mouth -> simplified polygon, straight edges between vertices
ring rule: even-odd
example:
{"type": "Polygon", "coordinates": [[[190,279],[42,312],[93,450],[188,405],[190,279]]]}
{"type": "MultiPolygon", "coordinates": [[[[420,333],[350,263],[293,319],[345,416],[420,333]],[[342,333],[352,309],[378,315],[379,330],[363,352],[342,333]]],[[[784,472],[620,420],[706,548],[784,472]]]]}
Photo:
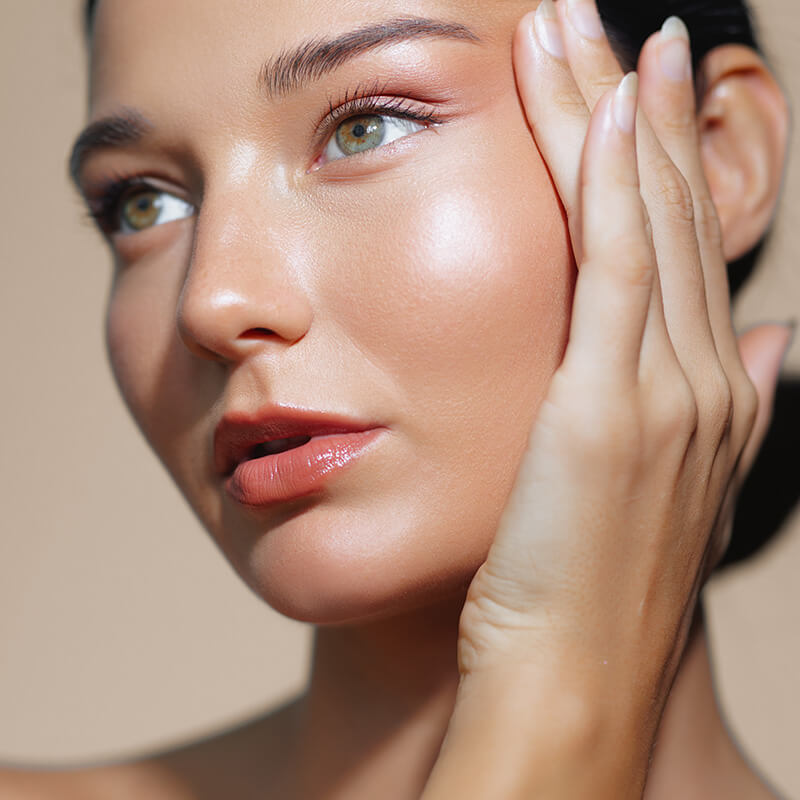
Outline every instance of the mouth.
{"type": "Polygon", "coordinates": [[[278,454],[301,447],[311,441],[312,436],[296,436],[266,441],[258,444],[252,448],[246,460],[252,460],[278,454]]]}
{"type": "Polygon", "coordinates": [[[333,415],[274,406],[269,406],[254,414],[230,412],[223,417],[214,433],[214,462],[227,492],[236,502],[245,506],[260,507],[310,494],[320,490],[334,474],[346,469],[364,453],[386,428],[380,425],[333,415]]]}
{"type": "Polygon", "coordinates": [[[214,437],[214,458],[217,471],[221,476],[228,476],[242,463],[269,457],[273,457],[302,448],[323,437],[361,433],[379,426],[354,421],[285,409],[270,409],[257,415],[226,414],[217,427],[214,437]]]}

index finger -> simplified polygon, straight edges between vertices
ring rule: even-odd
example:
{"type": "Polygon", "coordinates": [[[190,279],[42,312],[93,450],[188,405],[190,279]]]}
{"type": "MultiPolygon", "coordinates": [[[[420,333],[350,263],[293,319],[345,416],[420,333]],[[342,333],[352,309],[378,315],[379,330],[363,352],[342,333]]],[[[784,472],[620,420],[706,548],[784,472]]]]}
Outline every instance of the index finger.
{"type": "Polygon", "coordinates": [[[569,69],[558,19],[552,0],[543,0],[536,11],[524,16],[517,27],[514,39],[514,61],[517,84],[536,143],[544,159],[567,215],[570,235],[576,260],[580,265],[583,255],[582,250],[579,200],[581,156],[589,125],[590,111],[569,69]]]}

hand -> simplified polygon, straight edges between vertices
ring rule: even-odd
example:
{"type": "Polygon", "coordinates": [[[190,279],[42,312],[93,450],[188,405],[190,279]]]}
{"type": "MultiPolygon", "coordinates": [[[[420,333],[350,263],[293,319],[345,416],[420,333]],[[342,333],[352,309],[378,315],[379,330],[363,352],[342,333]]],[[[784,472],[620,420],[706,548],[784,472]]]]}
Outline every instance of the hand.
{"type": "Polygon", "coordinates": [[[731,322],[726,267],[719,225],[700,159],[688,41],[679,21],[649,39],[640,57],[641,110],[637,112],[637,76],[624,77],[596,17],[595,38],[582,36],[567,17],[567,4],[547,1],[520,22],[513,46],[518,87],[533,134],[564,206],[579,272],[568,346],[537,417],[515,486],[488,558],[473,580],[462,615],[459,646],[464,706],[473,687],[517,675],[545,705],[559,691],[608,732],[616,748],[629,740],[634,751],[616,759],[636,774],[631,777],[632,797],[642,788],[652,741],[683,651],[700,588],[726,547],[736,492],[753,461],[766,430],[779,367],[790,333],[784,326],[766,326],[737,341],[731,322]],[[667,46],[684,56],[679,80],[661,72],[659,54],[667,46]]]}

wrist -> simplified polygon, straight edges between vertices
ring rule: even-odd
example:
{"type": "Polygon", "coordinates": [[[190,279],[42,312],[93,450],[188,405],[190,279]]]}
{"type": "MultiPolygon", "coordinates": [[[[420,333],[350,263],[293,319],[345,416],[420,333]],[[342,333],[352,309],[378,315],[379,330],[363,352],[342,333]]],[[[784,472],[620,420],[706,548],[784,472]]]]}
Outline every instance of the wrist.
{"type": "Polygon", "coordinates": [[[585,796],[597,798],[640,798],[644,788],[655,726],[636,722],[623,698],[614,697],[601,687],[563,672],[543,675],[531,670],[511,669],[464,677],[443,746],[424,795],[423,799],[492,797],[501,800],[555,800],[585,796]]]}

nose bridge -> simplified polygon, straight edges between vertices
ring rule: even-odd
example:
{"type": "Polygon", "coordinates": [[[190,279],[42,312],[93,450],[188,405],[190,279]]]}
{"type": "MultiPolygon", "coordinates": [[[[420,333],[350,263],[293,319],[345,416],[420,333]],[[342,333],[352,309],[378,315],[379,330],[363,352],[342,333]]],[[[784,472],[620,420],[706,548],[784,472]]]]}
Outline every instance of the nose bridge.
{"type": "Polygon", "coordinates": [[[236,180],[220,183],[208,182],[196,222],[191,260],[184,281],[177,309],[177,325],[180,336],[188,348],[199,355],[228,360],[238,360],[256,348],[267,344],[292,344],[303,338],[309,329],[313,315],[309,295],[304,285],[302,270],[293,257],[292,226],[284,222],[290,215],[286,200],[275,195],[270,199],[263,181],[243,180],[240,171],[236,180]]]}

